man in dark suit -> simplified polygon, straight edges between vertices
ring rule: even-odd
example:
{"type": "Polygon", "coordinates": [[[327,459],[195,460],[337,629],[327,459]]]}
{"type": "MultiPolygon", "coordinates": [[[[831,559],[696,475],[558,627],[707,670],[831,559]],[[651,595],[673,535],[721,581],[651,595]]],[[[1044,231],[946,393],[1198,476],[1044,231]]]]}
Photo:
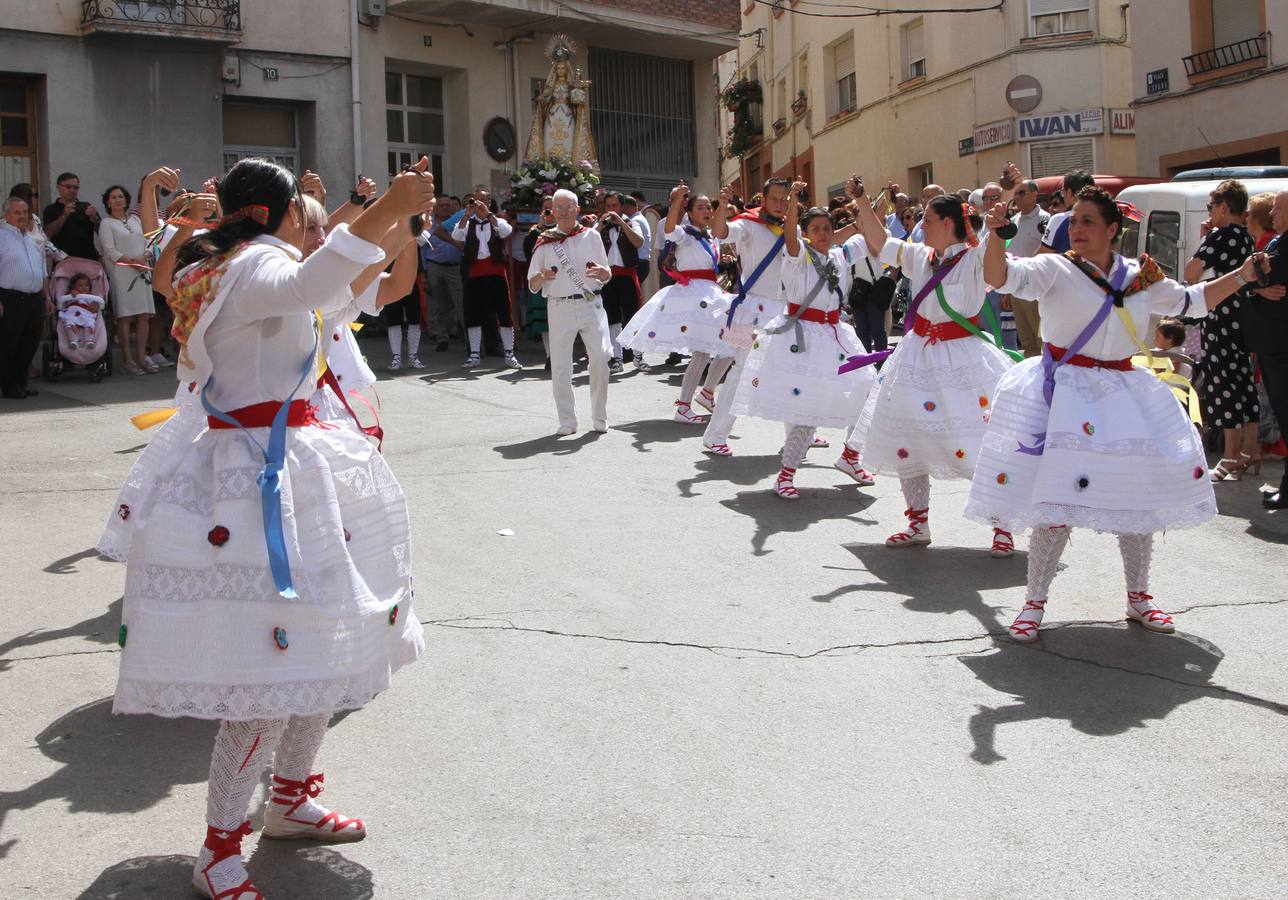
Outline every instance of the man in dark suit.
{"type": "MultiPolygon", "coordinates": [[[[1256,299],[1248,306],[1250,322],[1245,332],[1251,339],[1274,415],[1281,431],[1288,428],[1288,303],[1283,299],[1288,291],[1288,243],[1284,237],[1288,230],[1288,190],[1275,195],[1271,213],[1272,224],[1278,235],[1266,248],[1271,268],[1271,285],[1267,287],[1253,287],[1251,293],[1256,299]]],[[[1288,509],[1288,461],[1278,490],[1263,494],[1263,505],[1270,509],[1288,509]]]]}

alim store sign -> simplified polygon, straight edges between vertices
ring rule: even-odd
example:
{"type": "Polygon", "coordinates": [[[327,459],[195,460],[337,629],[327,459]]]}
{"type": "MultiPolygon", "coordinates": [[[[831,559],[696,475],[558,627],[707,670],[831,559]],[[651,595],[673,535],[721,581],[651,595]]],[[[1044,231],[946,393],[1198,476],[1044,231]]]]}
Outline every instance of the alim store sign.
{"type": "Polygon", "coordinates": [[[1018,119],[1019,141],[1035,141],[1081,135],[1101,134],[1104,130],[1104,110],[1100,108],[1090,108],[1084,110],[1036,116],[1022,117],[1018,119]]]}

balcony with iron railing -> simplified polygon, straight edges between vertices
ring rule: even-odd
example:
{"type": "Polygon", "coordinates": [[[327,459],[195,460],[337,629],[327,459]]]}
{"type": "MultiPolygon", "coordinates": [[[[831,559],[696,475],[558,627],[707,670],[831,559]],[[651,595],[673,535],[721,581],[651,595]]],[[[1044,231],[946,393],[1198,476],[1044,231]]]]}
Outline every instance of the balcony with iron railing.
{"type": "Polygon", "coordinates": [[[109,0],[82,0],[81,32],[86,35],[97,34],[159,36],[228,44],[240,41],[242,37],[240,0],[109,0]]]}
{"type": "Polygon", "coordinates": [[[1247,39],[1223,46],[1199,52],[1182,58],[1187,74],[1191,78],[1225,74],[1227,70],[1237,69],[1241,71],[1266,65],[1266,35],[1262,34],[1247,39]]]}

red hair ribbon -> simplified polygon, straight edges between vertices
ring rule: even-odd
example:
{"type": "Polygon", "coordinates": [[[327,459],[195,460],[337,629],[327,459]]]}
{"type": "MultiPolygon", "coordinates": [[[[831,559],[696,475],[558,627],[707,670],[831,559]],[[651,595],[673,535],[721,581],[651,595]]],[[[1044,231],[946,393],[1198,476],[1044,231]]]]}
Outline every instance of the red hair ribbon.
{"type": "Polygon", "coordinates": [[[247,217],[261,226],[266,226],[269,218],[270,212],[268,206],[257,204],[251,204],[237,211],[225,216],[219,221],[218,226],[222,226],[247,217]]]}
{"type": "Polygon", "coordinates": [[[969,246],[974,247],[978,246],[979,242],[970,222],[972,213],[971,208],[968,203],[962,202],[961,206],[963,218],[964,229],[966,233],[966,240],[969,246]]]}
{"type": "Polygon", "coordinates": [[[1144,219],[1144,215],[1139,209],[1129,202],[1119,200],[1115,203],[1123,217],[1135,222],[1139,222],[1144,219]]]}

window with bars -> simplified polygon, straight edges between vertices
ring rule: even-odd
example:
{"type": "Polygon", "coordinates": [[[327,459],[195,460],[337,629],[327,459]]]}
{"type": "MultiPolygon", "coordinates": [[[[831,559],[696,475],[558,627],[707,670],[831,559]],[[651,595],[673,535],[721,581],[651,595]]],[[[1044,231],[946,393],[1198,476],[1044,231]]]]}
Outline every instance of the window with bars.
{"type": "Polygon", "coordinates": [[[17,183],[34,183],[34,175],[36,168],[36,151],[37,133],[33,84],[30,80],[2,78],[0,82],[0,192],[0,197],[7,197],[10,189],[17,183]]]}
{"type": "Polygon", "coordinates": [[[650,189],[659,181],[674,185],[679,178],[693,179],[697,171],[694,86],[692,62],[591,47],[588,58],[592,131],[597,147],[598,161],[606,182],[615,187],[650,189]]]}
{"type": "Polygon", "coordinates": [[[901,30],[902,80],[907,81],[926,76],[926,64],[924,34],[924,23],[922,19],[918,19],[903,26],[901,30]]]}
{"type": "Polygon", "coordinates": [[[1036,37],[1089,31],[1091,27],[1090,20],[1090,0],[1029,0],[1030,26],[1030,36],[1036,37]]]}
{"type": "Polygon", "coordinates": [[[277,163],[297,174],[301,174],[297,110],[293,107],[275,104],[224,101],[222,110],[223,132],[223,162],[225,172],[240,160],[248,158],[264,158],[277,163]]]}
{"type": "Polygon", "coordinates": [[[430,158],[430,169],[437,184],[443,184],[443,157],[445,150],[445,136],[443,86],[441,78],[387,70],[385,79],[386,97],[387,174],[391,178],[400,173],[405,166],[415,163],[423,156],[430,158]]]}

